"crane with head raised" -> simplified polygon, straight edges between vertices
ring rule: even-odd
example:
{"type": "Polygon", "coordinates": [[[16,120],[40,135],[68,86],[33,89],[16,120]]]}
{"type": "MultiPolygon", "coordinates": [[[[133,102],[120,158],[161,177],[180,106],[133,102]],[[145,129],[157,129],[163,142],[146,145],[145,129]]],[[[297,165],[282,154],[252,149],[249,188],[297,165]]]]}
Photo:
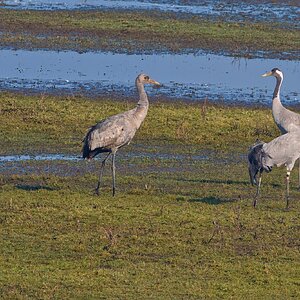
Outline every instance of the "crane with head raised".
{"type": "Polygon", "coordinates": [[[100,153],[109,153],[104,159],[101,164],[98,182],[95,192],[99,195],[99,190],[106,161],[112,154],[112,189],[113,197],[115,194],[115,156],[117,151],[122,147],[129,144],[133,138],[137,130],[141,125],[147,114],[149,105],[148,98],[144,88],[144,84],[151,84],[159,86],[161,84],[147,76],[149,75],[141,74],[137,76],[135,83],[139,94],[139,100],[136,107],[128,111],[115,115],[109,117],[101,121],[89,129],[83,141],[83,158],[91,159],[100,153]]]}
{"type": "MultiPolygon", "coordinates": [[[[263,77],[274,76],[276,79],[276,85],[273,93],[272,108],[272,112],[274,120],[277,126],[282,134],[296,130],[300,129],[300,114],[294,112],[284,107],[281,102],[280,97],[280,91],[283,80],[283,72],[277,68],[273,68],[271,71],[266,73],[262,75],[263,77]]],[[[300,187],[300,162],[299,164],[299,189],[300,187]]]]}
{"type": "Polygon", "coordinates": [[[266,77],[273,76],[276,78],[276,83],[275,88],[273,93],[272,104],[272,112],[274,120],[277,126],[280,130],[282,134],[292,131],[300,127],[300,114],[294,112],[284,107],[281,102],[280,97],[280,91],[283,80],[283,72],[277,68],[273,68],[270,72],[263,74],[262,77],[266,77]]]}

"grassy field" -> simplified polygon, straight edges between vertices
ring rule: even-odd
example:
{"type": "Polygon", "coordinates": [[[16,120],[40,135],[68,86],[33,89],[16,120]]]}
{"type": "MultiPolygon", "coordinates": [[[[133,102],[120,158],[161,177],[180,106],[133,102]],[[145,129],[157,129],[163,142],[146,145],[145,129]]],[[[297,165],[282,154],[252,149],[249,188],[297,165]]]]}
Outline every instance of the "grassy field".
{"type": "Polygon", "coordinates": [[[249,57],[256,56],[258,52],[264,56],[288,59],[299,59],[300,34],[299,30],[291,28],[282,28],[280,24],[270,23],[238,23],[219,21],[211,21],[197,17],[189,18],[181,18],[174,14],[147,12],[114,12],[92,11],[30,11],[0,9],[0,46],[5,47],[25,48],[29,49],[40,48],[65,50],[72,49],[79,51],[94,50],[106,50],[118,52],[131,52],[168,51],[174,52],[206,50],[215,52],[228,53],[232,55],[249,57]]]}
{"type": "MultiPolygon", "coordinates": [[[[78,97],[32,96],[26,96],[19,94],[2,93],[0,97],[1,107],[1,118],[0,122],[1,134],[0,146],[2,154],[8,153],[37,152],[51,152],[59,150],[65,152],[79,152],[82,139],[89,127],[106,117],[135,107],[136,103],[120,100],[104,99],[94,100],[78,97]]],[[[204,149],[217,149],[227,151],[247,151],[249,145],[253,144],[257,138],[264,140],[270,140],[278,135],[278,131],[272,119],[271,110],[266,108],[252,108],[216,105],[205,103],[177,103],[165,101],[151,103],[148,115],[142,127],[134,138],[138,142],[156,145],[173,143],[182,145],[184,151],[184,144],[195,145],[204,149]]]]}
{"type": "MultiPolygon", "coordinates": [[[[149,114],[132,145],[121,151],[117,159],[117,196],[112,198],[109,168],[105,174],[103,191],[99,197],[93,195],[99,162],[26,162],[6,168],[3,164],[0,179],[0,224],[1,236],[0,259],[0,294],[3,299],[226,299],[287,299],[300,297],[299,224],[299,192],[296,188],[296,171],[292,174],[291,209],[286,212],[284,200],[284,169],[277,169],[263,178],[262,197],[256,210],[252,208],[254,190],[249,183],[245,154],[249,145],[258,137],[269,141],[279,133],[273,123],[270,109],[197,104],[159,102],[151,104],[149,114]],[[146,145],[153,156],[127,158],[122,153],[137,151],[141,144],[146,145]],[[192,156],[207,150],[207,159],[196,159],[192,156]],[[171,155],[164,157],[157,156],[163,151],[171,155]],[[182,155],[184,159],[173,157],[174,153],[182,155]]],[[[88,127],[105,116],[133,107],[134,103],[110,99],[67,98],[48,96],[25,96],[7,93],[1,95],[0,142],[1,154],[49,152],[79,153],[82,137],[88,127]]]]}

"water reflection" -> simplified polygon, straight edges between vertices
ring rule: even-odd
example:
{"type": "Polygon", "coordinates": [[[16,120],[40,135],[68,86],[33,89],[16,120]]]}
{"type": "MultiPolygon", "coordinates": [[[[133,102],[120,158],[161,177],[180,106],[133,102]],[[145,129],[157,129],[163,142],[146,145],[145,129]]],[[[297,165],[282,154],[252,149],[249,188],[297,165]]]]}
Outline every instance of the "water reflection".
{"type": "Polygon", "coordinates": [[[28,89],[39,92],[70,93],[86,93],[91,95],[116,93],[126,95],[131,95],[135,93],[134,80],[137,75],[142,72],[147,73],[157,80],[163,83],[163,88],[156,90],[148,87],[148,92],[152,95],[161,95],[165,97],[197,100],[207,98],[211,100],[219,100],[248,103],[270,103],[271,96],[275,83],[273,78],[264,79],[259,75],[276,67],[284,71],[285,78],[282,89],[282,101],[291,103],[299,101],[299,61],[287,61],[272,59],[239,59],[218,55],[169,54],[137,55],[120,54],[97,52],[78,53],[73,51],[63,52],[50,51],[0,50],[0,88],[12,90],[21,89],[28,89]]]}

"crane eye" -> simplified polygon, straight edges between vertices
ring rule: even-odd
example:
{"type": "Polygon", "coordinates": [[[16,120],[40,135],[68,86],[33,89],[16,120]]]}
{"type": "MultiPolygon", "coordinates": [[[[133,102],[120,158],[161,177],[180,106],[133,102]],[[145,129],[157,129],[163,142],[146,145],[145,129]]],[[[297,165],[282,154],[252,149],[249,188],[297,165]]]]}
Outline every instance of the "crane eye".
{"type": "Polygon", "coordinates": [[[145,76],[144,78],[145,80],[149,80],[149,76],[145,76]]]}

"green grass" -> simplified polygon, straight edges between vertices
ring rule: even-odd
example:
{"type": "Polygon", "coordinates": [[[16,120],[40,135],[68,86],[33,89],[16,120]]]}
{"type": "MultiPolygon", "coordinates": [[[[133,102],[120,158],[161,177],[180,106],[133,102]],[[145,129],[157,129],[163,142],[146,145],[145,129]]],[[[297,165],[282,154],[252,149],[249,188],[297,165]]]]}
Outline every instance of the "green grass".
{"type": "Polygon", "coordinates": [[[142,51],[164,50],[176,52],[189,49],[199,49],[222,52],[230,52],[238,56],[255,56],[255,51],[269,51],[268,55],[285,58],[285,53],[289,53],[289,58],[298,58],[299,41],[300,39],[299,30],[283,28],[278,24],[256,23],[238,23],[219,21],[211,21],[196,17],[187,19],[178,17],[173,14],[133,12],[69,11],[19,11],[0,9],[0,29],[2,33],[0,37],[0,45],[4,46],[25,48],[73,49],[81,51],[92,49],[99,50],[127,51],[131,52],[142,51]],[[282,35],[284,39],[277,38],[282,35]]]}
{"type": "MultiPolygon", "coordinates": [[[[6,93],[0,95],[1,113],[0,123],[1,137],[0,141],[1,153],[44,152],[62,151],[67,152],[79,152],[82,139],[89,127],[108,116],[133,108],[137,104],[132,102],[104,99],[93,100],[78,97],[29,96],[6,93]]],[[[271,109],[262,108],[251,108],[204,104],[200,103],[196,104],[165,102],[155,102],[150,104],[149,112],[142,126],[135,137],[135,142],[146,142],[154,145],[161,144],[175,143],[181,145],[190,144],[205,149],[213,149],[243,151],[258,138],[268,141],[277,136],[278,131],[272,119],[271,109]]]]}
{"type": "MultiPolygon", "coordinates": [[[[285,211],[284,188],[284,170],[277,168],[263,177],[262,194],[257,210],[251,207],[255,190],[249,183],[246,159],[239,154],[247,152],[247,147],[257,136],[270,141],[278,132],[273,123],[270,109],[165,102],[151,103],[149,114],[131,146],[123,149],[117,154],[117,196],[112,198],[109,164],[106,171],[100,197],[93,195],[100,161],[84,162],[35,161],[3,164],[0,179],[0,294],[3,299],[237,299],[280,299],[299,298],[300,273],[299,250],[300,193],[296,188],[297,177],[294,170],[291,179],[291,210],[285,211]],[[122,155],[127,151],[138,152],[143,144],[154,157],[127,157],[122,155]],[[181,153],[182,158],[154,156],[157,151],[170,154],[181,153]],[[193,155],[202,155],[202,149],[209,159],[193,159],[193,155]]],[[[47,96],[29,96],[7,93],[1,95],[0,142],[1,154],[37,152],[80,153],[81,139],[88,126],[108,115],[133,107],[134,103],[105,99],[96,100],[47,96]]]]}
{"type": "MultiPolygon", "coordinates": [[[[105,177],[103,194],[99,197],[93,196],[91,190],[96,180],[96,175],[61,177],[50,175],[1,176],[0,198],[1,204],[0,292],[4,299],[120,299],[169,299],[217,299],[242,299],[286,299],[299,297],[299,208],[299,192],[293,187],[291,193],[293,198],[291,211],[284,211],[285,204],[282,197],[284,186],[279,168],[264,178],[262,198],[256,211],[251,206],[254,190],[249,187],[245,163],[228,163],[219,165],[212,162],[190,162],[200,172],[151,172],[140,177],[132,173],[126,175],[118,172],[118,189],[116,198],[111,196],[110,178],[105,177]]],[[[138,164],[142,168],[143,162],[138,164]]]]}

